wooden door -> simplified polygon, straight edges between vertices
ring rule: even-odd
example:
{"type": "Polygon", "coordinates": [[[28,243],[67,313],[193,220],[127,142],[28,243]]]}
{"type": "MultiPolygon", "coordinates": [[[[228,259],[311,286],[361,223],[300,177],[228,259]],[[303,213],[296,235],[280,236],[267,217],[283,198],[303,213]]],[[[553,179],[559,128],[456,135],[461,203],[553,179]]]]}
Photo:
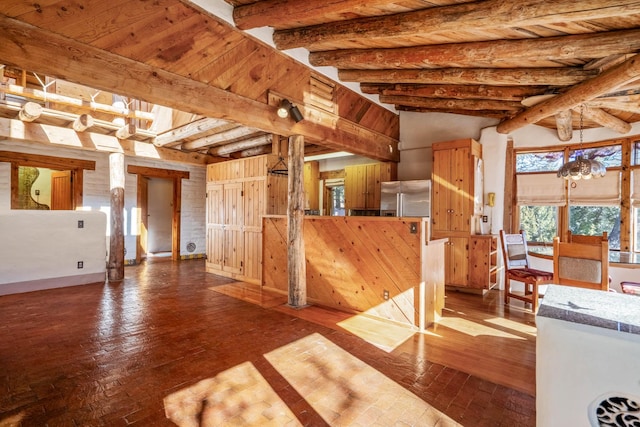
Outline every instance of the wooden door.
{"type": "Polygon", "coordinates": [[[71,171],[53,171],[51,175],[51,210],[73,210],[72,172],[71,171]]]}
{"type": "Polygon", "coordinates": [[[242,274],[244,258],[244,242],[243,227],[244,215],[243,192],[243,183],[230,183],[223,185],[224,238],[223,249],[224,255],[223,266],[223,270],[235,274],[242,274]]]}
{"type": "Polygon", "coordinates": [[[253,180],[244,182],[244,252],[244,257],[243,274],[246,279],[254,279],[259,283],[262,276],[262,214],[265,210],[266,198],[266,180],[264,177],[253,180]]]}
{"type": "Polygon", "coordinates": [[[206,214],[206,230],[207,234],[206,239],[206,247],[207,267],[219,270],[223,270],[224,262],[224,190],[223,184],[207,183],[206,192],[207,196],[206,201],[207,205],[206,214]]]}

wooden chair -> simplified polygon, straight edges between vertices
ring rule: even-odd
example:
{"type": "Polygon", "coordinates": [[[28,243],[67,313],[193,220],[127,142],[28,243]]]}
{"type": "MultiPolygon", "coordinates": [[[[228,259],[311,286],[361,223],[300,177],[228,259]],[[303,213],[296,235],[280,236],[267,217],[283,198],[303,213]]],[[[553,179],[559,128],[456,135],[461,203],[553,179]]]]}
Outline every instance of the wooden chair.
{"type": "Polygon", "coordinates": [[[580,235],[574,234],[570,231],[568,231],[567,242],[572,243],[577,243],[592,244],[599,245],[603,240],[608,241],[608,236],[606,231],[601,235],[593,235],[595,236],[587,235],[580,235]]]}
{"type": "Polygon", "coordinates": [[[572,242],[560,242],[559,237],[554,238],[553,260],[554,270],[554,284],[573,286],[591,289],[609,291],[609,276],[608,272],[609,260],[609,247],[607,239],[603,236],[597,236],[600,240],[600,244],[586,243],[576,243],[574,234],[572,242]]]}
{"type": "Polygon", "coordinates": [[[517,234],[507,234],[501,229],[500,237],[505,268],[505,285],[504,296],[505,304],[508,304],[510,298],[514,298],[530,304],[533,312],[537,310],[539,295],[538,285],[553,283],[553,273],[551,272],[529,268],[526,235],[522,230],[517,234]],[[523,283],[524,287],[524,294],[511,292],[511,280],[523,283]]]}

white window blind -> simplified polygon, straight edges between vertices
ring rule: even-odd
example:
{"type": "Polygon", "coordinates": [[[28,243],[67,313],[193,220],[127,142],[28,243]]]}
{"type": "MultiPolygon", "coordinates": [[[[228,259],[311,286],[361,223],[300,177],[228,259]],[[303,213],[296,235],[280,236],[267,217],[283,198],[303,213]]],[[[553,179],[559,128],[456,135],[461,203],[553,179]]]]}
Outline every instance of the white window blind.
{"type": "Polygon", "coordinates": [[[570,205],[600,206],[607,205],[619,205],[621,200],[621,172],[609,170],[604,177],[585,180],[569,181],[569,199],[570,205]]]}
{"type": "Polygon", "coordinates": [[[637,170],[632,170],[631,175],[632,186],[631,187],[631,202],[634,207],[640,207],[640,170],[636,169],[637,170]]]}
{"type": "Polygon", "coordinates": [[[521,206],[551,205],[560,206],[566,204],[564,185],[564,179],[558,178],[556,172],[551,173],[529,174],[521,174],[517,175],[517,204],[521,206]]]}

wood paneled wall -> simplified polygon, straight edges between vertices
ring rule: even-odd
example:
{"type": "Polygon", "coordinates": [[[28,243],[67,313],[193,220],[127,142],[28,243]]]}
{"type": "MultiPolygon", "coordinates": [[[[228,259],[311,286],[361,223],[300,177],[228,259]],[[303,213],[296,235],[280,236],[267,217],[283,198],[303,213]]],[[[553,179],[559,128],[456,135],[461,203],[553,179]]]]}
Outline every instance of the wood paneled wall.
{"type": "MultiPolygon", "coordinates": [[[[305,219],[304,237],[307,266],[307,298],[311,302],[348,311],[366,312],[375,316],[416,326],[418,317],[417,311],[418,289],[421,279],[421,221],[414,222],[400,218],[360,217],[315,217],[305,219]],[[385,290],[389,292],[389,300],[384,299],[385,290]]],[[[287,293],[287,217],[263,217],[263,287],[287,293]]]]}

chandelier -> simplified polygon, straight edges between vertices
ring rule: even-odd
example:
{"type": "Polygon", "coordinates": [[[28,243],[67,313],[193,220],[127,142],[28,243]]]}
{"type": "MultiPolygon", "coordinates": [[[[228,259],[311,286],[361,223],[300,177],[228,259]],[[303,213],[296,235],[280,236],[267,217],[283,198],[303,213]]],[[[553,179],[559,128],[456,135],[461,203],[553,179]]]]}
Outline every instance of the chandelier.
{"type": "MultiPolygon", "coordinates": [[[[585,158],[581,155],[577,155],[576,160],[570,161],[562,165],[562,166],[557,172],[557,176],[566,179],[571,179],[575,180],[596,178],[603,177],[606,172],[606,168],[601,162],[594,160],[585,158]]],[[[580,107],[580,153],[582,153],[583,131],[583,104],[580,107]]]]}

